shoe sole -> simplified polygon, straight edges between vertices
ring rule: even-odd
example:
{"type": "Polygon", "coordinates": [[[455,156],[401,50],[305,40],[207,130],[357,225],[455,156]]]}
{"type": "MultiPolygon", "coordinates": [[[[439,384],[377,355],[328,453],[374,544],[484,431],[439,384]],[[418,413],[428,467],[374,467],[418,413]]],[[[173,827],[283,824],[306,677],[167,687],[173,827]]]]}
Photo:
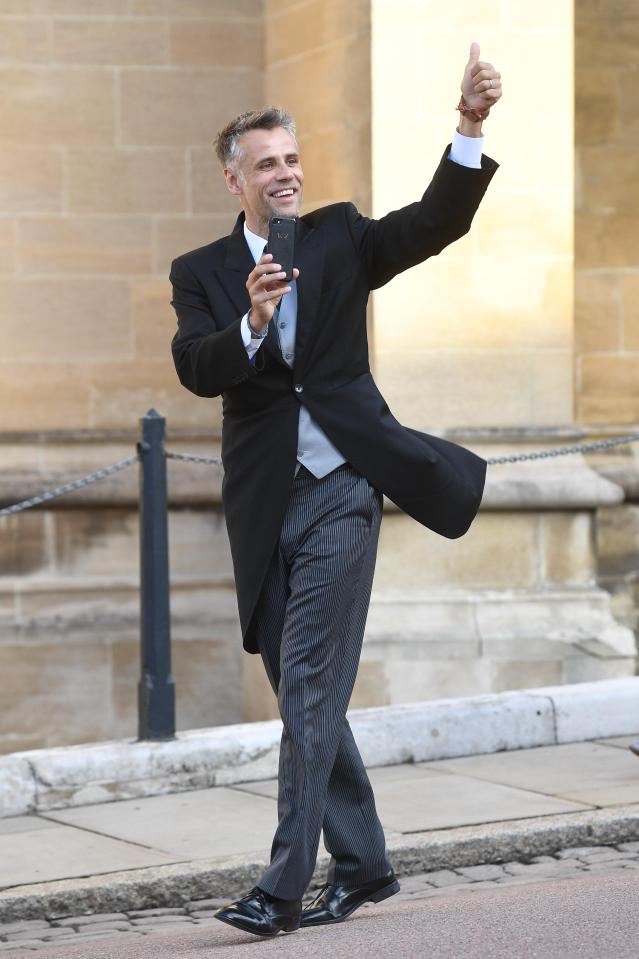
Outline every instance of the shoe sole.
{"type": "Polygon", "coordinates": [[[240,923],[232,921],[230,918],[219,916],[215,916],[218,920],[244,932],[252,934],[264,938],[273,938],[280,933],[292,933],[299,930],[301,924],[299,924],[293,928],[283,928],[271,933],[261,932],[254,929],[247,928],[240,923]]]}
{"type": "Polygon", "coordinates": [[[304,923],[302,911],[302,916],[301,925],[303,929],[326,924],[333,924],[341,922],[348,918],[355,911],[366,902],[380,902],[390,897],[400,891],[400,883],[395,879],[389,884],[374,892],[367,898],[340,917],[332,919],[313,922],[304,923]]]}

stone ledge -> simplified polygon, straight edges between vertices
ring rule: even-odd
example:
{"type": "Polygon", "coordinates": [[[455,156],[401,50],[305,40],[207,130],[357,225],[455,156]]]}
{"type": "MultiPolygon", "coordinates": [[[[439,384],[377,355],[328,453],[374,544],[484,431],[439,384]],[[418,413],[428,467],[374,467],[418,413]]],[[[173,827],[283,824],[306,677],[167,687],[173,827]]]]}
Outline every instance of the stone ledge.
{"type": "Polygon", "coordinates": [[[545,460],[528,463],[494,465],[489,467],[481,509],[561,509],[566,510],[589,509],[617,504],[624,500],[624,491],[622,487],[601,475],[587,465],[582,456],[576,454],[563,458],[561,464],[545,460]]]}
{"type": "Polygon", "coordinates": [[[610,595],[603,590],[592,586],[544,588],[535,589],[416,591],[373,591],[364,641],[365,650],[377,643],[425,644],[444,641],[461,641],[476,644],[475,656],[485,655],[487,643],[510,641],[513,647],[540,640],[565,646],[567,656],[574,646],[594,657],[635,657],[637,653],[633,630],[616,622],[610,613],[610,595]]]}
{"type": "Polygon", "coordinates": [[[626,501],[631,502],[635,502],[639,501],[639,465],[631,461],[624,463],[623,462],[617,463],[609,462],[595,467],[600,475],[607,480],[621,487],[624,491],[626,501]]]}
{"type": "MultiPolygon", "coordinates": [[[[569,511],[614,505],[623,501],[625,496],[624,487],[634,492],[639,480],[633,487],[628,469],[615,481],[617,474],[610,472],[609,478],[589,466],[581,455],[574,454],[557,463],[546,460],[515,464],[489,465],[481,510],[520,510],[561,509],[569,511]]],[[[133,455],[132,449],[121,448],[104,454],[99,460],[75,460],[72,466],[62,463],[46,463],[38,466],[10,465],[0,470],[0,508],[73,481],[100,468],[133,455]]],[[[170,506],[221,507],[222,467],[168,460],[167,477],[170,506]]],[[[64,495],[44,506],[49,509],[120,506],[136,508],[139,492],[138,467],[134,464],[115,475],[64,495]]],[[[219,455],[219,450],[193,443],[188,451],[201,455],[219,455]]],[[[475,449],[481,456],[489,457],[494,454],[490,449],[475,449]]],[[[385,510],[397,511],[397,507],[385,498],[385,510]]]]}
{"type": "MultiPolygon", "coordinates": [[[[280,719],[184,731],[168,743],[127,740],[19,752],[0,758],[0,816],[10,816],[273,778],[277,776],[281,723],[280,719]]],[[[639,727],[639,677],[382,707],[350,710],[348,716],[365,764],[370,767],[416,762],[624,735],[634,735],[639,727]]]]}
{"type": "MultiPolygon", "coordinates": [[[[3,890],[0,899],[0,922],[44,918],[49,920],[70,915],[125,912],[135,909],[178,905],[194,899],[215,898],[233,899],[257,882],[268,861],[250,854],[225,857],[16,887],[3,890]]],[[[424,832],[387,839],[387,847],[392,864],[399,877],[440,869],[464,867],[551,854],[572,846],[614,845],[639,838],[639,804],[603,809],[424,832]]],[[[320,851],[311,883],[321,884],[329,861],[328,854],[320,851]]]]}

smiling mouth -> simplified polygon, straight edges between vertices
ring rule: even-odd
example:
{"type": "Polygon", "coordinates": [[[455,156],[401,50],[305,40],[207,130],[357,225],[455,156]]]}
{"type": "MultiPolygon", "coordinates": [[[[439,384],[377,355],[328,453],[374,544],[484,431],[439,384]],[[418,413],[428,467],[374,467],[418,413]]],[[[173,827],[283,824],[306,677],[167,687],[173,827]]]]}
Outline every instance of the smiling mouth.
{"type": "Polygon", "coordinates": [[[296,190],[292,188],[287,188],[276,193],[271,194],[274,198],[283,199],[291,197],[295,195],[296,190]]]}

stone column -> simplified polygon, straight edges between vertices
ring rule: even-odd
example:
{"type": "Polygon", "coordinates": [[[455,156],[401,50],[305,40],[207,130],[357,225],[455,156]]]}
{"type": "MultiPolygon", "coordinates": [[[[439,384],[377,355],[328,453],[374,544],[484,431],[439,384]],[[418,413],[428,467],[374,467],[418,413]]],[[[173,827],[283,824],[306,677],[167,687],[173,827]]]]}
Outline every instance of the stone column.
{"type": "Polygon", "coordinates": [[[468,235],[435,258],[407,272],[374,295],[375,366],[378,383],[399,421],[431,431],[460,426],[525,426],[572,423],[573,404],[572,347],[573,165],[573,5],[570,0],[530,5],[517,0],[484,0],[445,4],[408,0],[372,0],[372,178],[373,212],[375,217],[421,196],[456,126],[459,88],[471,41],[481,42],[481,58],[491,62],[502,72],[505,94],[484,125],[486,153],[501,163],[468,235]],[[540,99],[537,87],[542,51],[545,94],[540,99]]]}
{"type": "Polygon", "coordinates": [[[579,421],[594,424],[636,424],[639,419],[639,127],[636,107],[637,71],[639,67],[639,5],[633,0],[618,0],[614,3],[576,3],[576,124],[575,131],[577,183],[575,216],[576,362],[577,406],[579,421]]]}
{"type": "MultiPolygon", "coordinates": [[[[374,295],[375,376],[395,415],[405,424],[458,439],[486,456],[569,442],[573,416],[573,4],[567,0],[530,6],[514,0],[442,5],[409,0],[371,0],[372,208],[376,217],[420,197],[456,126],[459,87],[471,40],[481,42],[481,58],[493,62],[503,75],[505,96],[484,124],[485,152],[501,163],[468,235],[436,257],[396,278],[374,295]],[[540,105],[531,77],[539,77],[541,49],[549,93],[540,105]]],[[[623,489],[598,477],[581,458],[573,457],[554,466],[491,467],[481,513],[462,541],[446,542],[390,509],[385,517],[366,640],[353,705],[414,700],[634,674],[635,650],[632,631],[612,618],[609,595],[598,587],[594,539],[596,510],[623,500],[623,489]]]]}

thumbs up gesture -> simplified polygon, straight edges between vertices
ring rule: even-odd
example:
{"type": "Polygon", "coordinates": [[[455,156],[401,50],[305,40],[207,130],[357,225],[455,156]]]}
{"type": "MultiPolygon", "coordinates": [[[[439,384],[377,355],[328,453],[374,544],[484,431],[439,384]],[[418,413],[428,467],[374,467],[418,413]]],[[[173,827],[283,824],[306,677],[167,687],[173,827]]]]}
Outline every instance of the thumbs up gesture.
{"type": "Polygon", "coordinates": [[[502,95],[501,75],[490,63],[480,60],[480,45],[476,42],[472,42],[470,48],[469,59],[465,69],[461,85],[461,90],[463,98],[468,107],[482,111],[489,109],[495,104],[502,95]]]}

